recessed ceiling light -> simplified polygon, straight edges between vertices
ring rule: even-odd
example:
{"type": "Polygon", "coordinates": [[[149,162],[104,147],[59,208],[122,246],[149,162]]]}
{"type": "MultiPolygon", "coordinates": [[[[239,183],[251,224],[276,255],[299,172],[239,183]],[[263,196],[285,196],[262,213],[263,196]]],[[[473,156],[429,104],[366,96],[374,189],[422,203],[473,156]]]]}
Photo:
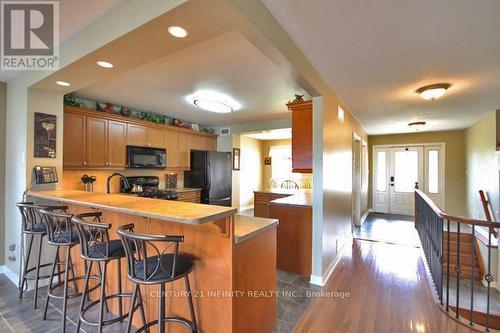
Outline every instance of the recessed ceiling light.
{"type": "Polygon", "coordinates": [[[426,122],[424,121],[418,121],[416,122],[412,122],[408,124],[411,128],[415,129],[415,131],[417,131],[424,127],[426,124],[426,122]]]}
{"type": "Polygon", "coordinates": [[[56,81],[56,84],[60,86],[67,87],[71,85],[69,82],[63,81],[56,81]]]}
{"type": "Polygon", "coordinates": [[[242,107],[239,103],[229,96],[215,91],[205,90],[199,90],[193,94],[186,97],[186,100],[190,103],[192,103],[199,108],[207,111],[219,113],[229,113],[233,111],[237,110],[242,107]]]}
{"type": "Polygon", "coordinates": [[[108,62],[104,61],[97,61],[97,65],[101,66],[99,67],[108,68],[113,68],[114,66],[114,65],[108,62]]]}
{"type": "Polygon", "coordinates": [[[419,94],[425,99],[434,101],[434,100],[439,98],[444,95],[447,90],[451,85],[452,84],[446,83],[437,83],[439,84],[434,84],[425,86],[418,89],[415,91],[419,94]]]}
{"type": "Polygon", "coordinates": [[[177,38],[185,38],[188,34],[188,32],[183,28],[179,26],[172,26],[168,27],[168,32],[173,36],[177,38]]]}

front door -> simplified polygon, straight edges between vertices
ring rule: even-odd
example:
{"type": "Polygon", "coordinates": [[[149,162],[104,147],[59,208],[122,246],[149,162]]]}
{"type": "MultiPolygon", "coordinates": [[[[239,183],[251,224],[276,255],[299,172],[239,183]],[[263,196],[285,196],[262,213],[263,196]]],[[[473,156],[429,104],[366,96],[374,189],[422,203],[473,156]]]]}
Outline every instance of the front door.
{"type": "Polygon", "coordinates": [[[415,185],[422,186],[424,177],[424,150],[422,146],[407,146],[405,147],[386,147],[374,149],[374,192],[373,204],[375,212],[409,215],[414,215],[414,195],[415,185]]]}

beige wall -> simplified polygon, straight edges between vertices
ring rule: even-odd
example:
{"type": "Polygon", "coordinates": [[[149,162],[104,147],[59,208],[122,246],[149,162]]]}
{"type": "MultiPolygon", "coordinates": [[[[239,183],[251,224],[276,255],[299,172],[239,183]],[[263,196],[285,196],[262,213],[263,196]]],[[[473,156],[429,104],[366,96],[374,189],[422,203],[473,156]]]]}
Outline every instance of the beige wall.
{"type": "Polygon", "coordinates": [[[5,216],[4,212],[5,202],[5,154],[6,132],[6,100],[7,86],[4,82],[0,82],[0,265],[3,265],[5,261],[5,241],[4,237],[5,233],[5,216]]]}
{"type": "Polygon", "coordinates": [[[496,112],[492,112],[466,130],[465,140],[466,152],[466,167],[467,181],[466,185],[467,213],[470,217],[474,218],[485,219],[484,212],[479,198],[478,191],[483,190],[487,191],[489,195],[495,210],[498,218],[499,202],[499,170],[497,164],[496,141],[496,112]]]}
{"type": "Polygon", "coordinates": [[[372,208],[372,185],[373,167],[372,154],[374,145],[414,144],[433,143],[445,142],[445,208],[448,213],[462,215],[466,213],[464,208],[465,204],[465,131],[461,130],[456,131],[427,132],[374,136],[369,136],[369,154],[370,174],[369,199],[370,205],[372,208]]]}
{"type": "Polygon", "coordinates": [[[243,136],[240,136],[241,161],[240,168],[240,181],[239,190],[240,198],[239,207],[245,207],[253,205],[254,191],[262,189],[263,169],[263,160],[262,147],[263,141],[243,136]]]}
{"type": "MultiPolygon", "coordinates": [[[[291,139],[285,139],[281,140],[264,140],[262,143],[262,151],[263,159],[269,156],[269,151],[270,147],[274,146],[287,145],[291,145],[291,139]]],[[[269,188],[271,187],[270,182],[269,182],[272,177],[272,166],[270,165],[264,165],[264,163],[262,160],[263,170],[262,179],[262,183],[264,188],[269,188]]]]}
{"type": "MultiPolygon", "coordinates": [[[[58,93],[36,89],[28,89],[28,115],[26,159],[26,175],[28,184],[31,182],[32,170],[35,165],[48,166],[56,166],[59,178],[62,178],[63,172],[62,166],[63,160],[63,119],[64,115],[63,102],[63,95],[58,93]],[[57,116],[56,133],[56,158],[34,158],[34,116],[35,112],[40,113],[52,114],[57,116]]],[[[48,185],[38,186],[36,188],[52,188],[56,186],[49,184],[48,185]]],[[[61,182],[57,186],[61,187],[61,182]]]]}

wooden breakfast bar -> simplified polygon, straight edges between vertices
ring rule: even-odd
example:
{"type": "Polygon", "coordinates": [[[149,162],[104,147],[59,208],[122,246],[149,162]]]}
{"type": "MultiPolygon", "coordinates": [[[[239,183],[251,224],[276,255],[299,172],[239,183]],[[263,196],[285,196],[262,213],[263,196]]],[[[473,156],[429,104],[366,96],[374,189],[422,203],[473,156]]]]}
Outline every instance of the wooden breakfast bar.
{"type": "MultiPolygon", "coordinates": [[[[116,227],[131,223],[135,224],[135,232],[153,235],[184,235],[184,241],[180,246],[180,252],[190,256],[195,260],[195,267],[190,277],[199,332],[270,332],[274,329],[276,316],[276,232],[277,220],[238,216],[235,208],[145,198],[116,194],[97,193],[72,190],[55,190],[53,191],[33,191],[27,194],[31,200],[41,203],[47,202],[64,204],[69,207],[68,213],[75,214],[98,211],[102,213],[102,222],[112,224],[111,238],[118,238],[116,227]]],[[[168,314],[190,317],[186,298],[183,294],[184,287],[182,279],[167,285],[166,309],[168,314]]],[[[124,291],[131,292],[133,285],[127,278],[125,258],[122,261],[122,272],[117,272],[116,265],[109,265],[108,276],[106,280],[106,293],[111,294],[117,291],[116,282],[120,274],[124,291]]],[[[145,305],[147,322],[157,318],[157,286],[140,286],[145,305]]],[[[72,248],[71,256],[76,270],[76,275],[84,275],[83,261],[80,257],[80,246],[72,248]]],[[[174,324],[167,324],[168,332],[185,332],[185,327],[174,324]]],[[[118,305],[116,300],[110,300],[108,304],[110,311],[118,314],[118,305]]],[[[134,326],[142,326],[140,315],[136,312],[133,322],[134,326]]],[[[124,300],[124,307],[128,309],[128,300],[124,300]]]]}

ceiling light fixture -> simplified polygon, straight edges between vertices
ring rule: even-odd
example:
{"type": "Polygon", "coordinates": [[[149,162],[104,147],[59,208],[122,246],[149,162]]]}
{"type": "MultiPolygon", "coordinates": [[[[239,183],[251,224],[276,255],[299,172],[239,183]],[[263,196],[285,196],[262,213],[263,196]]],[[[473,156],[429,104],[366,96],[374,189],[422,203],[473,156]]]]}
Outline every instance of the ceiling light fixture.
{"type": "Polygon", "coordinates": [[[63,81],[56,81],[56,84],[60,86],[67,87],[71,85],[69,82],[63,81]]]}
{"type": "Polygon", "coordinates": [[[107,68],[113,68],[114,66],[113,64],[105,61],[98,61],[96,62],[100,67],[107,68]]]}
{"type": "Polygon", "coordinates": [[[185,29],[179,26],[172,26],[168,27],[168,32],[173,36],[177,38],[183,38],[187,37],[188,33],[185,29]]]}
{"type": "Polygon", "coordinates": [[[229,113],[239,109],[242,105],[229,96],[215,91],[205,90],[200,90],[186,97],[186,100],[201,109],[212,112],[219,113],[229,113]]]}
{"type": "Polygon", "coordinates": [[[447,90],[451,85],[452,84],[446,83],[439,83],[437,84],[427,85],[416,90],[417,93],[421,95],[421,97],[427,100],[431,100],[433,101],[439,98],[445,94],[447,90]]]}
{"type": "Polygon", "coordinates": [[[424,121],[419,121],[415,122],[412,122],[407,125],[414,129],[416,130],[414,131],[418,131],[426,125],[426,122],[424,121]]]}

